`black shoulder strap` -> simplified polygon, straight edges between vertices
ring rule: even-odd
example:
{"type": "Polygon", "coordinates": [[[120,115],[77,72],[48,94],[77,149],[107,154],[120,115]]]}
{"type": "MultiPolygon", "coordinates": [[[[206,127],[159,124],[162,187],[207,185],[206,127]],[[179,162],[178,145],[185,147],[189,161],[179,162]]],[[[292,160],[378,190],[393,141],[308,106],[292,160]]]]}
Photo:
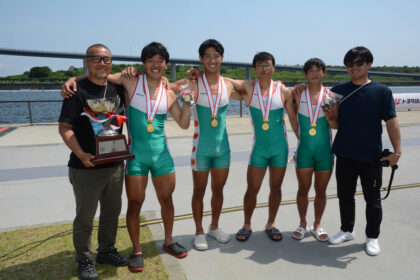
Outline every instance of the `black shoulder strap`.
{"type": "Polygon", "coordinates": [[[391,166],[392,170],[389,183],[387,190],[387,193],[385,197],[381,198],[381,200],[384,200],[389,196],[390,192],[393,179],[394,175],[396,169],[398,169],[398,165],[393,165],[395,166],[391,166]]]}

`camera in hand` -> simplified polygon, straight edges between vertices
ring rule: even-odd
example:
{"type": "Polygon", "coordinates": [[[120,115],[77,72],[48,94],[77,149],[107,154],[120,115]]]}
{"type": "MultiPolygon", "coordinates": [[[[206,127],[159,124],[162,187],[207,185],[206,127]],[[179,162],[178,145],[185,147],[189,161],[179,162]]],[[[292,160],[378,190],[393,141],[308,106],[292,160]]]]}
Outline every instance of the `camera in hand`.
{"type": "Polygon", "coordinates": [[[388,156],[392,154],[394,154],[388,150],[390,149],[385,149],[382,151],[377,153],[377,161],[379,165],[386,167],[388,167],[390,163],[388,160],[382,161],[381,162],[381,158],[387,157],[388,156]]]}

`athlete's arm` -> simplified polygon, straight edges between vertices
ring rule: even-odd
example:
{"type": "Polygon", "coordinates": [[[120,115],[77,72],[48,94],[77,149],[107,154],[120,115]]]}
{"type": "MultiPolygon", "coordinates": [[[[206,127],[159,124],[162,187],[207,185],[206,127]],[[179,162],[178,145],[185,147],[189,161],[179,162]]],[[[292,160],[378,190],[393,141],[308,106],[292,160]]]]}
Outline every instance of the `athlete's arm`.
{"type": "Polygon", "coordinates": [[[122,85],[124,89],[125,100],[127,104],[126,104],[127,106],[134,92],[138,77],[135,79],[125,77],[122,72],[112,74],[108,75],[108,81],[120,85],[122,85]]]}
{"type": "Polygon", "coordinates": [[[284,100],[286,111],[288,115],[290,124],[294,133],[299,140],[298,125],[296,107],[294,103],[294,100],[291,92],[283,83],[282,85],[282,90],[281,88],[284,98],[284,100]]]}
{"type": "Polygon", "coordinates": [[[395,165],[398,161],[401,155],[401,137],[399,123],[396,116],[393,118],[386,121],[387,132],[395,152],[387,157],[380,159],[383,160],[388,160],[390,164],[388,165],[392,166],[395,165]]]}
{"type": "Polygon", "coordinates": [[[229,83],[232,89],[233,87],[233,90],[230,95],[230,98],[232,99],[239,100],[243,100],[247,102],[245,103],[248,103],[251,89],[250,88],[250,82],[245,80],[237,80],[229,78],[224,78],[225,81],[228,87],[229,83]]]}
{"type": "Polygon", "coordinates": [[[126,68],[121,72],[123,76],[124,77],[128,79],[134,79],[138,77],[141,73],[141,72],[132,66],[130,66],[126,68]]]}
{"type": "Polygon", "coordinates": [[[61,96],[64,98],[69,98],[73,96],[76,92],[77,90],[76,83],[79,81],[84,79],[88,77],[88,75],[86,74],[81,76],[76,77],[72,77],[70,78],[62,85],[61,90],[61,96]]]}
{"type": "MultiPolygon", "coordinates": [[[[88,77],[88,74],[87,74],[76,77],[72,77],[67,80],[62,86],[61,92],[61,96],[64,98],[68,98],[74,95],[77,90],[77,88],[76,83],[88,77]]],[[[116,84],[123,85],[121,73],[116,73],[114,74],[109,74],[107,78],[110,81],[116,84]]]]}
{"type": "Polygon", "coordinates": [[[174,91],[176,94],[180,93],[179,85],[184,85],[188,83],[190,84],[190,88],[191,86],[191,84],[195,84],[195,82],[202,74],[203,73],[199,70],[194,68],[190,68],[187,72],[189,76],[186,78],[181,79],[176,81],[172,83],[170,83],[170,89],[174,91]]]}
{"type": "Polygon", "coordinates": [[[190,125],[190,105],[184,102],[183,105],[182,110],[180,107],[176,98],[175,92],[171,90],[168,90],[168,97],[170,98],[170,102],[172,102],[172,104],[169,110],[170,114],[180,127],[184,129],[188,129],[190,125]]]}
{"type": "Polygon", "coordinates": [[[338,116],[338,106],[337,104],[333,106],[335,107],[329,107],[324,110],[329,126],[333,129],[338,129],[339,125],[338,116]]]}
{"type": "Polygon", "coordinates": [[[95,158],[95,156],[89,153],[84,152],[80,146],[80,145],[76,137],[72,128],[72,124],[65,122],[59,122],[59,133],[61,136],[64,142],[71,150],[82,162],[85,167],[94,167],[95,165],[91,160],[95,158]]]}
{"type": "Polygon", "coordinates": [[[301,84],[295,85],[292,89],[291,91],[292,95],[296,96],[300,95],[303,90],[307,87],[307,84],[303,83],[301,84]]]}

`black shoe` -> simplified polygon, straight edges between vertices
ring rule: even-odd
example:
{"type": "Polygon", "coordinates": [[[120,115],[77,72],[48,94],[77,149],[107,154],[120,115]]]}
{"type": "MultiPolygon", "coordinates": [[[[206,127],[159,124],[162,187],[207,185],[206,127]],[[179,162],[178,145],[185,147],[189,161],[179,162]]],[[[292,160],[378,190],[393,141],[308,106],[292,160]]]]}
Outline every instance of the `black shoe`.
{"type": "Polygon", "coordinates": [[[88,259],[84,259],[86,260],[78,261],[78,265],[77,269],[79,276],[80,279],[83,280],[97,280],[98,278],[98,274],[96,270],[95,265],[93,261],[88,259]]]}
{"type": "Polygon", "coordinates": [[[97,263],[104,264],[110,264],[116,266],[126,266],[128,262],[127,257],[123,256],[118,253],[116,248],[111,248],[113,249],[107,252],[101,253],[98,252],[96,259],[97,263]]]}

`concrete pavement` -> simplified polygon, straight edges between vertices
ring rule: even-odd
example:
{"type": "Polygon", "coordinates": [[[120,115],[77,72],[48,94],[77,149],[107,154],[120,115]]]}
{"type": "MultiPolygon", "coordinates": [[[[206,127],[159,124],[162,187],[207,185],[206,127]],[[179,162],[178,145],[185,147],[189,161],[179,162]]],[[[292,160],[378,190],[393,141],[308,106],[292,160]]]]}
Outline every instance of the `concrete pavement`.
{"type": "MultiPolygon", "coordinates": [[[[181,261],[160,252],[172,279],[267,279],[271,278],[292,279],[308,278],[317,279],[420,279],[419,255],[420,245],[415,241],[420,228],[418,199],[420,189],[415,187],[391,191],[390,197],[383,202],[384,214],[380,239],[382,253],[376,257],[368,257],[364,251],[364,202],[362,196],[357,196],[356,239],[334,247],[317,241],[311,236],[299,242],[289,237],[298,224],[298,214],[294,200],[296,196],[297,184],[293,165],[289,165],[283,184],[283,201],[293,201],[290,204],[281,206],[275,223],[284,234],[283,242],[270,241],[263,230],[267,217],[267,208],[256,208],[253,218],[254,233],[247,242],[235,241],[235,233],[243,225],[243,211],[237,211],[221,214],[220,227],[232,237],[228,244],[220,244],[208,237],[209,250],[204,252],[193,250],[192,243],[195,227],[192,219],[176,221],[174,227],[174,238],[189,250],[189,256],[181,261]]],[[[0,132],[0,210],[0,232],[16,228],[71,221],[74,216],[74,200],[71,186],[68,181],[66,164],[69,152],[57,132],[57,124],[51,125],[20,126],[9,132],[0,132]]],[[[246,171],[249,154],[252,144],[252,135],[250,121],[247,117],[242,118],[232,117],[227,120],[232,153],[232,163],[224,194],[224,208],[242,206],[246,183],[246,171]]],[[[174,195],[175,215],[191,214],[192,177],[189,164],[192,129],[184,131],[176,127],[173,121],[168,121],[166,128],[170,150],[176,165],[177,186],[174,195]]],[[[419,184],[418,159],[420,155],[420,111],[397,113],[401,124],[403,153],[394,181],[393,186],[419,184]]],[[[323,226],[331,236],[339,230],[338,200],[333,198],[328,201],[323,220],[323,226]]],[[[160,218],[160,209],[153,188],[149,186],[143,211],[160,218]]],[[[162,224],[151,226],[158,248],[162,245],[162,224]]],[[[268,182],[265,178],[257,203],[268,202],[268,182]]],[[[336,183],[333,177],[326,193],[330,195],[336,194],[336,183]]],[[[289,130],[289,148],[296,148],[296,139],[289,130]]],[[[204,210],[210,210],[210,191],[206,192],[204,210]]],[[[313,208],[311,202],[308,212],[308,223],[313,223],[313,208]]],[[[389,181],[389,169],[384,172],[384,186],[389,181]]],[[[208,227],[211,217],[204,217],[204,227],[208,227]]],[[[384,146],[391,146],[384,132],[384,146]]],[[[125,193],[122,200],[126,209],[125,193]]]]}

